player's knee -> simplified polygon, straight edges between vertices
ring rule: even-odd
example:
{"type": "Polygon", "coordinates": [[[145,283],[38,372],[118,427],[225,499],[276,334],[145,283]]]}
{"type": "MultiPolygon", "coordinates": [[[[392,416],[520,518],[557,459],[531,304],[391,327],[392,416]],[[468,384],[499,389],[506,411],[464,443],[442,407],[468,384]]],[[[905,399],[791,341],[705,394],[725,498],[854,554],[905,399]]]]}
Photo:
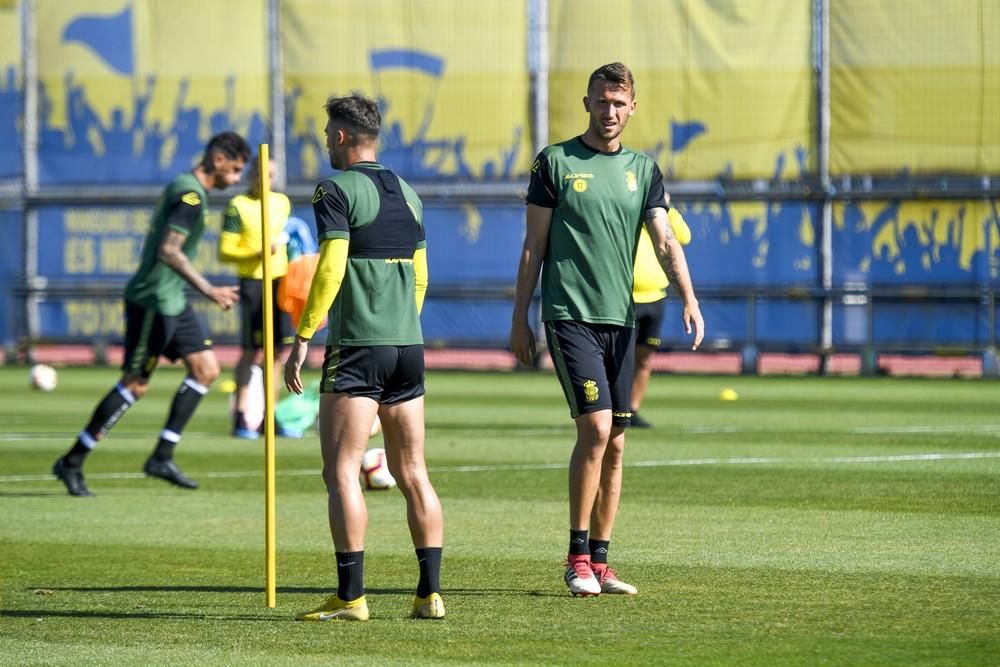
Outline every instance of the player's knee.
{"type": "Polygon", "coordinates": [[[148,389],[148,383],[134,380],[123,383],[123,386],[131,393],[135,400],[138,400],[144,397],[148,389]]]}
{"type": "Polygon", "coordinates": [[[404,494],[413,491],[419,491],[423,485],[429,483],[429,479],[427,475],[425,466],[421,463],[417,462],[398,462],[389,460],[389,472],[396,481],[397,485],[404,494]]]}
{"type": "Polygon", "coordinates": [[[220,368],[217,359],[212,355],[202,355],[190,364],[190,375],[198,383],[207,387],[211,385],[218,377],[220,373],[220,368]]]}
{"type": "Polygon", "coordinates": [[[192,374],[195,381],[207,387],[211,385],[218,377],[220,373],[220,369],[218,365],[208,365],[197,369],[192,374]]]}
{"type": "Polygon", "coordinates": [[[583,420],[578,431],[578,441],[582,444],[596,449],[603,450],[607,445],[611,436],[612,424],[610,419],[602,419],[594,417],[583,420]]]}

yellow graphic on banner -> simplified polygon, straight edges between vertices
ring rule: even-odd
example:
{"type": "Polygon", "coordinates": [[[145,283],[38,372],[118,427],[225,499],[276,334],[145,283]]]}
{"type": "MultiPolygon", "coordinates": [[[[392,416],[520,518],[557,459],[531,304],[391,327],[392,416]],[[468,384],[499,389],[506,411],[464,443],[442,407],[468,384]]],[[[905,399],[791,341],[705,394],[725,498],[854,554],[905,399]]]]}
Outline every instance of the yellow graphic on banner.
{"type": "Polygon", "coordinates": [[[288,135],[290,168],[300,167],[303,178],[312,180],[328,168],[322,134],[326,119],[322,106],[329,94],[345,95],[355,91],[377,99],[384,114],[379,159],[408,179],[496,180],[525,177],[533,157],[530,140],[530,89],[526,82],[527,3],[504,0],[384,0],[364,3],[311,0],[284,0],[281,4],[283,26],[294,26],[297,38],[284,40],[284,57],[290,127],[288,135]]]}
{"type": "Polygon", "coordinates": [[[36,3],[38,69],[40,82],[40,156],[43,181],[79,180],[84,173],[89,180],[159,180],[190,168],[211,135],[224,130],[262,134],[264,125],[260,112],[269,106],[265,0],[207,3],[200,0],[62,0],[36,3]],[[223,35],[239,36],[237,48],[232,39],[223,35]]]}
{"type": "Polygon", "coordinates": [[[853,268],[873,282],[889,282],[901,277],[914,281],[927,281],[933,273],[938,282],[977,273],[980,279],[1000,277],[1000,219],[995,202],[978,200],[964,201],[939,200],[923,201],[897,201],[838,202],[834,208],[835,235],[842,234],[869,240],[870,248],[853,268]]]}
{"type": "Polygon", "coordinates": [[[464,223],[459,231],[459,235],[466,239],[470,245],[475,244],[479,241],[483,223],[482,216],[477,206],[469,202],[462,204],[462,209],[464,216],[464,223]]]}
{"type": "Polygon", "coordinates": [[[811,51],[811,3],[800,0],[741,0],[737,2],[639,2],[614,4],[614,21],[601,21],[608,4],[594,0],[550,0],[550,141],[555,142],[576,136],[587,128],[587,117],[580,103],[590,73],[599,66],[619,60],[629,66],[635,74],[637,109],[624,133],[625,146],[652,155],[668,177],[676,179],[707,179],[722,175],[735,178],[799,178],[803,171],[815,171],[815,132],[811,51]]]}

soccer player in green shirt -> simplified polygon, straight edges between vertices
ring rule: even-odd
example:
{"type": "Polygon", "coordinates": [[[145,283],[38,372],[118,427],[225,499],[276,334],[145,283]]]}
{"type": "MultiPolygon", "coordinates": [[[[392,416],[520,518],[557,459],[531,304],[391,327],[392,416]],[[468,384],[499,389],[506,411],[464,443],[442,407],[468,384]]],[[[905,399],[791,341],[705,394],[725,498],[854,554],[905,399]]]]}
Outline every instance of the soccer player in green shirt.
{"type": "Polygon", "coordinates": [[[424,355],[419,315],[427,285],[427,266],[422,203],[409,185],[376,161],[376,145],[382,119],[376,103],[358,95],[328,99],[326,136],[331,165],[343,172],[319,184],[312,199],[321,254],[284,372],[286,388],[300,395],[303,391],[300,370],[306,358],[308,342],[328,312],[328,333],[322,374],[319,421],[324,480],[328,490],[329,522],[335,549],[338,589],[322,606],[296,616],[303,621],[368,620],[369,612],[364,592],[364,555],[367,515],[359,478],[361,463],[375,416],[381,419],[389,468],[406,500],[408,524],[419,567],[419,580],[410,615],[414,618],[442,619],[446,613],[440,593],[440,569],[443,540],[443,517],[439,500],[429,479],[424,457],[424,355]]]}
{"type": "Polygon", "coordinates": [[[126,332],[121,380],[99,401],[90,420],[68,452],[54,463],[52,473],[65,484],[70,496],[91,496],[82,472],[85,458],[134,403],[145,395],[150,377],[162,356],[172,361],[182,360],[189,372],[177,390],[155,449],[144,465],[144,473],[185,488],[196,488],[198,484],[183,473],[173,460],[173,451],[187,423],[219,372],[219,365],[204,326],[186,299],[185,288],[188,284],[226,311],[238,300],[237,286],[213,286],[192,263],[205,227],[208,191],[237,184],[251,152],[246,141],[234,132],[223,132],[210,139],[200,163],[190,172],[178,176],[165,189],[155,209],[138,268],[124,290],[126,332]]]}
{"type": "Polygon", "coordinates": [[[635,317],[632,296],[634,259],[641,226],[646,225],[660,264],[684,301],[683,321],[696,349],[702,340],[704,325],[682,250],[668,224],[662,176],[651,158],[622,146],[621,135],[636,106],[634,77],[627,66],[614,62],[591,73],[583,103],[590,120],[584,135],[544,148],[533,164],[527,198],[526,233],[518,270],[511,333],[511,349],[522,364],[532,365],[535,357],[534,335],[527,320],[530,302],[541,272],[542,317],[549,351],[576,426],[577,436],[569,467],[570,540],[564,580],[573,595],[636,594],[638,588],[619,579],[608,565],[608,550],[621,492],[625,429],[630,424],[630,391],[634,366],[635,317]]]}

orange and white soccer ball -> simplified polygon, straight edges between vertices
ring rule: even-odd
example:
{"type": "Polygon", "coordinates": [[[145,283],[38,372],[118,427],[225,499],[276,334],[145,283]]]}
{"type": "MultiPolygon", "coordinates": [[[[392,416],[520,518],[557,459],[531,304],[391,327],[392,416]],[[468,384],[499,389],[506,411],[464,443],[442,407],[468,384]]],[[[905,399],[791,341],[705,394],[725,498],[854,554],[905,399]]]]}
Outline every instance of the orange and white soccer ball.
{"type": "Polygon", "coordinates": [[[39,363],[32,366],[30,370],[29,377],[30,386],[35,389],[46,392],[52,391],[56,388],[58,381],[58,376],[56,370],[52,367],[46,364],[39,363]]]}
{"type": "Polygon", "coordinates": [[[385,490],[395,487],[396,483],[389,471],[385,450],[381,448],[374,448],[366,451],[362,459],[361,474],[362,482],[366,490],[385,490]]]}

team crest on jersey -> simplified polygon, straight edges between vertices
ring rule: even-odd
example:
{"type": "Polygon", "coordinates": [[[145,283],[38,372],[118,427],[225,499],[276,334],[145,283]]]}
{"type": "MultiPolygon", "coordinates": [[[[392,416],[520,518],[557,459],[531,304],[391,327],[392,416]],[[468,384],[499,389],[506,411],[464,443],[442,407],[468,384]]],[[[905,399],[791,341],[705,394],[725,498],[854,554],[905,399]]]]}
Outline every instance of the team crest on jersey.
{"type": "Polygon", "coordinates": [[[631,171],[626,171],[625,176],[626,186],[630,192],[636,192],[638,188],[638,184],[636,174],[631,171]]]}
{"type": "Polygon", "coordinates": [[[325,192],[321,186],[317,186],[316,190],[312,198],[312,203],[315,203],[322,199],[325,194],[325,192]]]}
{"type": "Polygon", "coordinates": [[[599,397],[599,392],[597,384],[594,380],[586,380],[583,384],[584,398],[586,402],[593,403],[597,401],[599,397]]]}
{"type": "Polygon", "coordinates": [[[181,197],[181,201],[191,206],[197,206],[201,204],[201,199],[197,192],[188,192],[181,197]]]}
{"type": "Polygon", "coordinates": [[[576,192],[581,193],[587,190],[587,180],[577,178],[572,183],[573,190],[576,192]]]}

